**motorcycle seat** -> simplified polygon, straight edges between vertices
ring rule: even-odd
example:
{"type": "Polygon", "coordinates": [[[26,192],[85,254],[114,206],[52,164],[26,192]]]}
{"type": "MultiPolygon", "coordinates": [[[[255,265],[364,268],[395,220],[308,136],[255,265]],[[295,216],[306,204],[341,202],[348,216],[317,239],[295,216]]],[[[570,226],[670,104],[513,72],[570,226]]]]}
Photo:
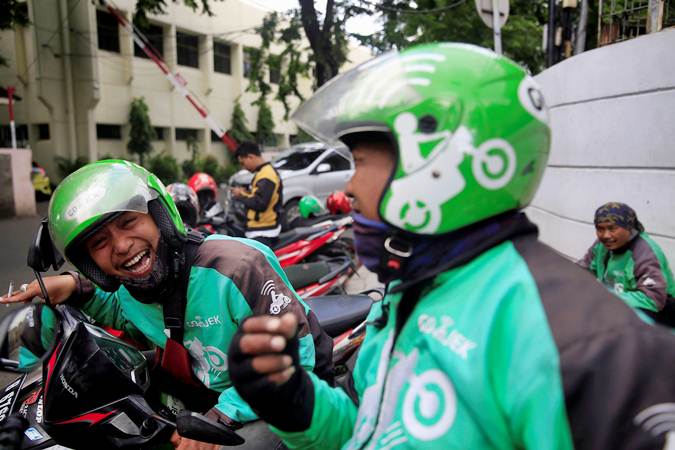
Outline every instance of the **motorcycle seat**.
{"type": "Polygon", "coordinates": [[[372,305],[373,301],[368,295],[327,295],[306,299],[305,301],[316,315],[320,324],[329,336],[336,337],[359,324],[365,319],[369,312],[372,305]]]}
{"type": "Polygon", "coordinates": [[[299,240],[304,239],[315,234],[324,232],[326,230],[324,228],[314,227],[299,227],[292,230],[284,232],[279,234],[277,243],[274,246],[274,250],[279,249],[299,240]]]}
{"type": "Polygon", "coordinates": [[[339,275],[346,272],[351,265],[351,260],[347,257],[339,257],[330,259],[308,263],[294,264],[283,269],[285,272],[294,289],[299,289],[317,283],[322,283],[339,275]]]}

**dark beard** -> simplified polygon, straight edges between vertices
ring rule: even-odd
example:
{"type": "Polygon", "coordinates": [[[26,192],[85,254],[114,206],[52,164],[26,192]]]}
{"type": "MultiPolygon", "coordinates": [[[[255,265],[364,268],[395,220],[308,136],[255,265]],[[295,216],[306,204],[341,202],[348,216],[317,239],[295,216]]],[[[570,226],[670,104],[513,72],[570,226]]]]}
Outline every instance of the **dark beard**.
{"type": "Polygon", "coordinates": [[[121,277],[120,281],[124,286],[132,295],[136,299],[144,303],[160,303],[165,296],[166,291],[170,289],[169,282],[169,263],[170,253],[169,246],[160,235],[156,256],[151,273],[147,276],[142,278],[135,278],[121,277]]]}

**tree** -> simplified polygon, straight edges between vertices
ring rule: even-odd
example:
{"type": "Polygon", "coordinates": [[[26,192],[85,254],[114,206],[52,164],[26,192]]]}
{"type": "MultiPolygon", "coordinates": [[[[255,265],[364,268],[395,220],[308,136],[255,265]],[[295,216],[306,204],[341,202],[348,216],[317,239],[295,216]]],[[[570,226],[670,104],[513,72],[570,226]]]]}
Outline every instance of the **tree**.
{"type": "MultiPolygon", "coordinates": [[[[489,48],[493,46],[493,31],[484,25],[477,13],[473,1],[459,2],[432,0],[417,0],[413,7],[410,2],[401,0],[383,0],[375,8],[383,17],[383,31],[371,36],[357,36],[365,43],[379,51],[386,51],[393,48],[402,49],[415,44],[440,41],[466,42],[489,48]]],[[[504,54],[526,66],[533,72],[539,72],[544,66],[544,54],[541,44],[543,25],[546,21],[546,10],[547,0],[511,0],[509,20],[502,29],[502,38],[504,54]]]]}
{"type": "MultiPolygon", "coordinates": [[[[0,15],[0,31],[14,27],[15,25],[24,26],[29,24],[28,11],[26,1],[10,0],[0,0],[0,11],[2,12],[0,15]]],[[[7,66],[8,64],[6,59],[0,54],[0,66],[7,66]]]]}
{"type": "Polygon", "coordinates": [[[347,61],[348,41],[348,34],[345,27],[348,19],[357,15],[366,13],[373,14],[372,10],[361,5],[368,5],[369,2],[358,2],[346,0],[327,0],[323,18],[319,15],[312,0],[299,0],[301,22],[312,51],[313,66],[316,87],[320,87],[337,74],[341,66],[347,61]]]}
{"type": "Polygon", "coordinates": [[[128,151],[139,156],[139,162],[142,166],[144,162],[144,155],[149,154],[152,150],[152,146],[151,141],[156,139],[156,133],[151,124],[148,113],[148,107],[143,98],[133,98],[129,115],[129,121],[131,128],[127,147],[128,151]]]}
{"type": "Polygon", "coordinates": [[[274,123],[271,110],[264,97],[262,97],[255,104],[259,106],[257,122],[256,141],[261,144],[266,145],[276,145],[276,136],[274,133],[274,123]]]}
{"type": "Polygon", "coordinates": [[[247,127],[247,120],[240,103],[240,97],[236,98],[231,119],[231,124],[228,133],[233,139],[239,143],[246,141],[250,141],[254,140],[254,137],[247,127]]]}

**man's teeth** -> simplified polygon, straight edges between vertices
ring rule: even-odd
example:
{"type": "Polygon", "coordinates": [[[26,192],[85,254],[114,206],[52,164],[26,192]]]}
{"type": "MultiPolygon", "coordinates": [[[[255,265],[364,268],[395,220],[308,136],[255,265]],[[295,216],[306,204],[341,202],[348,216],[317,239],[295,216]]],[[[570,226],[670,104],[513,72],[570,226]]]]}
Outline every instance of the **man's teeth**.
{"type": "Polygon", "coordinates": [[[124,268],[128,269],[130,268],[139,262],[148,252],[147,250],[140,253],[133,258],[131,260],[124,264],[124,268]]]}

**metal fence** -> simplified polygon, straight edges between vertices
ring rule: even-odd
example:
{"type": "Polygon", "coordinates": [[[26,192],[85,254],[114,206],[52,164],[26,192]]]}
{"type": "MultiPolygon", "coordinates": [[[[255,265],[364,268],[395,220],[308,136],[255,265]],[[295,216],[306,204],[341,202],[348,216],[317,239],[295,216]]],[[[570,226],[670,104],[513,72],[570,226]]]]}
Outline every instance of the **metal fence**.
{"type": "MultiPolygon", "coordinates": [[[[659,0],[600,0],[599,5],[600,18],[598,32],[598,42],[600,46],[629,39],[648,33],[650,28],[649,23],[650,3],[660,4],[659,0]]],[[[660,28],[675,26],[675,0],[664,0],[662,10],[657,16],[660,23],[660,28]]]]}

